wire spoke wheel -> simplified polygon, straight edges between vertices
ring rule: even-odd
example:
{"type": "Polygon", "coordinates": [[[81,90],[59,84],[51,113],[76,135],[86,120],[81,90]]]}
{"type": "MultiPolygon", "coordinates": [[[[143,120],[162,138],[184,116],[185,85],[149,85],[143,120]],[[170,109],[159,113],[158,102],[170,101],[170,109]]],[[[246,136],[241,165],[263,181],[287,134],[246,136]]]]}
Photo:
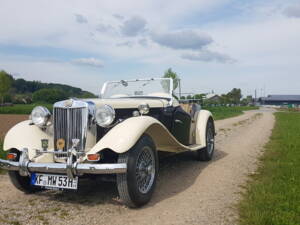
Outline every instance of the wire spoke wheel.
{"type": "Polygon", "coordinates": [[[136,174],[137,186],[140,192],[144,194],[148,192],[150,189],[152,187],[155,175],[155,160],[153,152],[148,146],[145,146],[138,156],[136,166],[136,174]]]}

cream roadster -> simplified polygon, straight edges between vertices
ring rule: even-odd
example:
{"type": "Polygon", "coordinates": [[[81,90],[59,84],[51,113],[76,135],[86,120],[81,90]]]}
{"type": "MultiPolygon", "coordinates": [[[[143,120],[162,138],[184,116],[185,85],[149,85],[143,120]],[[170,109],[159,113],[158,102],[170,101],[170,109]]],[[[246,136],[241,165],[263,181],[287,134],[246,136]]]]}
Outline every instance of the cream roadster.
{"type": "Polygon", "coordinates": [[[168,78],[156,78],[106,82],[102,87],[100,99],[70,99],[54,103],[52,115],[47,108],[40,106],[34,108],[29,119],[14,126],[7,134],[4,141],[4,150],[8,151],[7,160],[0,159],[0,167],[7,170],[12,183],[16,188],[26,193],[32,193],[46,189],[78,189],[79,179],[109,176],[115,179],[121,201],[129,207],[139,207],[149,202],[154,191],[158,173],[158,152],[180,153],[187,151],[193,151],[196,159],[206,162],[212,158],[214,151],[214,139],[215,133],[214,122],[211,112],[201,109],[199,105],[194,103],[180,103],[174,94],[173,87],[173,80],[168,78]]]}

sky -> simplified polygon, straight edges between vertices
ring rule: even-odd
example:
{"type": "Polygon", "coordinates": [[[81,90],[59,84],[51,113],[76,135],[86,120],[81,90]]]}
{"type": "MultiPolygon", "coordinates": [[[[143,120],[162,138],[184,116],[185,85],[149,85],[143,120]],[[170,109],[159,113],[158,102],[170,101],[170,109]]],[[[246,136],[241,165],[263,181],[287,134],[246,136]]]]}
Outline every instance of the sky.
{"type": "Polygon", "coordinates": [[[12,0],[1,0],[0,6],[0,70],[5,70],[16,78],[68,84],[99,94],[102,85],[105,81],[151,77],[161,77],[169,67],[179,75],[184,93],[208,93],[213,91],[219,94],[228,92],[233,88],[241,88],[244,95],[253,95],[256,88],[258,96],[273,94],[300,94],[300,1],[292,0],[166,0],[127,0],[117,1],[91,0],[87,1],[77,0],[28,0],[24,1],[12,0]]]}

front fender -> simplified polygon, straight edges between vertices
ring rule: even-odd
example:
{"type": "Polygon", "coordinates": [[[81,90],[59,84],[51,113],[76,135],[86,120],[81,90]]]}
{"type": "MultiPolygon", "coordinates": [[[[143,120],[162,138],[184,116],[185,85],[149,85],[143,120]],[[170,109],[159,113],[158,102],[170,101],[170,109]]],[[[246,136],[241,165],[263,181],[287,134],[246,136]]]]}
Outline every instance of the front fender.
{"type": "Polygon", "coordinates": [[[179,152],[183,151],[190,150],[190,148],[179,143],[167,129],[164,125],[154,118],[149,116],[141,116],[137,117],[132,117],[127,119],[113,128],[86,154],[93,154],[98,152],[104,149],[110,149],[117,153],[123,153],[131,149],[141,136],[145,133],[149,135],[153,140],[158,150],[172,152],[179,152]]]}
{"type": "Polygon", "coordinates": [[[4,151],[7,151],[11,149],[16,149],[20,150],[24,148],[28,148],[29,152],[29,158],[31,158],[35,156],[35,149],[41,149],[41,139],[48,139],[49,141],[49,148],[52,149],[53,147],[53,137],[46,130],[46,132],[42,130],[38,127],[34,125],[30,125],[31,121],[30,120],[26,120],[17,124],[9,130],[5,137],[4,142],[4,146],[3,144],[4,151]]]}

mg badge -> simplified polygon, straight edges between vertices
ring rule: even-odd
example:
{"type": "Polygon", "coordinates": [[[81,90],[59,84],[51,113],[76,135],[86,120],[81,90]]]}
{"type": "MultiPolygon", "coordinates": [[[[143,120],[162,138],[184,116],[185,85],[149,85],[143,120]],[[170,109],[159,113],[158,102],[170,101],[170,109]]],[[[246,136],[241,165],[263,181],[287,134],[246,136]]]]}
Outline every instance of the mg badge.
{"type": "Polygon", "coordinates": [[[68,107],[72,107],[73,103],[73,99],[69,99],[69,100],[64,101],[64,106],[70,108],[68,107]]]}
{"type": "Polygon", "coordinates": [[[59,150],[63,150],[63,149],[65,146],[65,140],[63,139],[58,139],[56,143],[57,149],[59,150]]]}

